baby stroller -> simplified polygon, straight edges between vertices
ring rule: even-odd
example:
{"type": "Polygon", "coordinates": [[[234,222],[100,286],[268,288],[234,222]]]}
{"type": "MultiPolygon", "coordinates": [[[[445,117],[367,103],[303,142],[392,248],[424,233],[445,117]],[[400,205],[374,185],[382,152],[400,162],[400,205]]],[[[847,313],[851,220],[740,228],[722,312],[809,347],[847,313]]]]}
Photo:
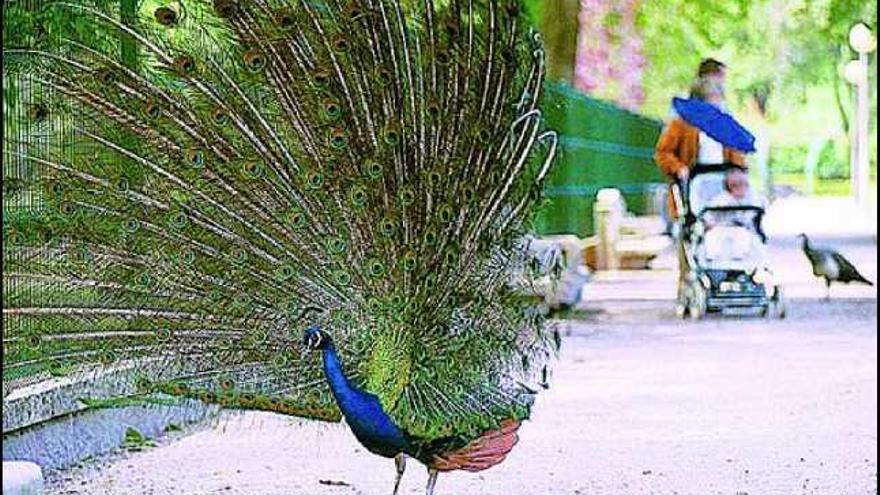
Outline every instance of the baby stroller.
{"type": "Polygon", "coordinates": [[[712,312],[721,312],[731,308],[754,309],[763,316],[774,315],[785,318],[785,306],[781,287],[775,283],[772,272],[767,265],[766,238],[761,225],[765,209],[760,206],[711,206],[713,199],[724,191],[724,180],[726,172],[736,165],[695,166],[687,181],[680,181],[673,186],[673,194],[679,214],[680,232],[682,243],[680,257],[683,264],[679,269],[686,270],[678,291],[677,314],[682,317],[688,316],[697,320],[712,312]]]}

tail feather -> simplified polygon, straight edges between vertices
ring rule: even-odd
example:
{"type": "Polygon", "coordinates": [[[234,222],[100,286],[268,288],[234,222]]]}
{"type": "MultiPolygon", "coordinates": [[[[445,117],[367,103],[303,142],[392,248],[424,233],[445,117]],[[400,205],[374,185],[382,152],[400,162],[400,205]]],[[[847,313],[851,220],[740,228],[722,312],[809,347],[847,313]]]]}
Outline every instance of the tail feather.
{"type": "MultiPolygon", "coordinates": [[[[511,277],[525,262],[525,247],[515,240],[523,234],[556,151],[556,135],[544,130],[538,103],[545,71],[539,37],[525,32],[518,1],[460,1],[330,0],[326,2],[208,2],[196,14],[132,27],[97,7],[60,2],[55,7],[121,33],[141,48],[140,68],[129,67],[104,50],[70,39],[62,51],[4,50],[7,55],[34,58],[43,68],[30,79],[52,93],[51,108],[77,116],[46,151],[24,142],[14,158],[33,167],[46,214],[38,219],[4,221],[4,237],[15,241],[4,253],[4,322],[10,330],[3,349],[14,353],[9,369],[47,374],[132,362],[162,363],[144,370],[144,379],[164,390],[237,403],[334,416],[332,397],[320,378],[320,361],[304,353],[298,334],[310,319],[319,319],[331,332],[353,380],[378,394],[396,420],[413,434],[429,436],[450,427],[477,434],[499,417],[525,417],[528,408],[520,396],[503,389],[513,378],[524,379],[549,357],[551,345],[543,320],[515,291],[526,277],[511,277]],[[36,286],[52,288],[36,296],[36,286]]],[[[511,444],[509,434],[488,438],[454,462],[475,468],[490,463],[511,444]]]]}

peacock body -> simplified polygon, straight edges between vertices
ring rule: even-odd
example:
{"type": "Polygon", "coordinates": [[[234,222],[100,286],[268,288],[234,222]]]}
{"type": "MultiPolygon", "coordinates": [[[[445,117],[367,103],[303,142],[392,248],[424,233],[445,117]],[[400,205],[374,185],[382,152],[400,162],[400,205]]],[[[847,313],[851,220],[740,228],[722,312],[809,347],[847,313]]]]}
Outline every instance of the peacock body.
{"type": "Polygon", "coordinates": [[[32,84],[43,88],[40,121],[67,116],[69,124],[50,126],[55,144],[47,148],[17,141],[9,156],[33,168],[31,183],[44,205],[39,217],[4,219],[4,393],[59,373],[115,377],[118,394],[167,393],[239,409],[255,409],[325,421],[345,420],[359,441],[372,453],[397,459],[399,481],[406,455],[417,459],[430,469],[429,493],[439,471],[484,469],[500,462],[513,446],[520,423],[528,417],[535,390],[527,386],[559,344],[534,302],[517,290],[529,282],[528,258],[523,238],[555,152],[555,134],[543,129],[538,104],[544,69],[539,38],[527,30],[519,0],[218,0],[169,3],[124,21],[98,4],[55,2],[46,7],[94,20],[95,29],[117,34],[139,54],[135,63],[116,52],[66,37],[47,47],[4,47],[7,67],[26,67],[32,84]],[[37,299],[22,287],[51,286],[37,299]]]}
{"type": "Polygon", "coordinates": [[[854,282],[873,286],[873,283],[860,274],[853,264],[846,259],[843,255],[831,249],[815,247],[805,234],[799,234],[802,241],[802,249],[811,265],[814,276],[824,278],[826,286],[826,299],[830,297],[830,289],[832,282],[849,284],[854,282]]]}

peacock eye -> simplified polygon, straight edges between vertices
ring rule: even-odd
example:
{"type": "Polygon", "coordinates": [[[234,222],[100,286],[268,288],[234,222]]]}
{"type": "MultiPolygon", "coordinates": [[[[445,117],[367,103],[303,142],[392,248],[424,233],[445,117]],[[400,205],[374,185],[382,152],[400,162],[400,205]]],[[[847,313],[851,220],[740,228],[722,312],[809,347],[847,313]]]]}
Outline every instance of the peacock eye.
{"type": "Polygon", "coordinates": [[[218,125],[225,125],[229,120],[229,116],[222,108],[218,108],[214,110],[213,116],[214,122],[218,125]]]}
{"type": "Polygon", "coordinates": [[[376,260],[371,262],[369,266],[369,271],[372,276],[377,277],[384,275],[385,271],[385,265],[380,261],[376,260]]]}
{"type": "Polygon", "coordinates": [[[319,189],[323,186],[324,180],[323,175],[319,172],[312,172],[308,174],[306,182],[308,187],[311,189],[319,189]]]}
{"type": "Polygon", "coordinates": [[[40,103],[30,106],[28,109],[28,114],[31,119],[36,122],[40,122],[44,121],[48,118],[49,114],[49,109],[44,104],[40,103]]]}
{"type": "Polygon", "coordinates": [[[352,280],[351,275],[347,272],[343,270],[340,270],[334,273],[334,277],[338,285],[345,287],[349,285],[352,280]]]}
{"type": "Polygon", "coordinates": [[[339,129],[336,129],[331,132],[330,141],[331,146],[335,149],[339,150],[345,148],[348,142],[347,134],[343,130],[339,129]]]}
{"type": "Polygon", "coordinates": [[[195,69],[196,65],[194,59],[187,55],[182,55],[174,58],[174,66],[177,71],[182,75],[186,76],[191,74],[195,69]]]}
{"type": "Polygon", "coordinates": [[[391,72],[386,69],[382,69],[377,72],[376,78],[380,85],[385,86],[389,85],[392,81],[392,77],[391,72]]]}
{"type": "Polygon", "coordinates": [[[148,103],[144,105],[143,111],[145,115],[152,119],[156,119],[161,115],[161,111],[160,107],[152,103],[148,103]]]}
{"type": "Polygon", "coordinates": [[[158,7],[154,12],[154,17],[159,24],[163,26],[169,27],[176,26],[179,20],[178,15],[176,11],[170,8],[166,7],[158,7]]]}
{"type": "Polygon", "coordinates": [[[243,57],[246,67],[252,72],[256,72],[262,70],[266,65],[266,58],[260,50],[256,49],[251,49],[244,53],[243,57]]]}
{"type": "Polygon", "coordinates": [[[117,82],[117,77],[114,71],[106,68],[96,71],[95,75],[95,79],[100,82],[107,84],[111,84],[117,82]]]}
{"type": "Polygon", "coordinates": [[[381,164],[374,161],[372,161],[367,163],[364,167],[367,175],[372,179],[377,179],[381,177],[383,173],[383,168],[381,164]]]}
{"type": "Polygon", "coordinates": [[[325,71],[321,71],[313,74],[313,81],[316,85],[320,87],[324,87],[328,85],[331,77],[329,73],[325,71]]]}
{"type": "Polygon", "coordinates": [[[292,13],[288,12],[281,12],[276,16],[276,21],[281,28],[286,29],[290,28],[296,25],[295,19],[292,13]]]}
{"type": "Polygon", "coordinates": [[[333,40],[332,45],[335,51],[342,53],[344,53],[348,51],[350,47],[349,43],[347,39],[340,35],[333,40]]]}
{"type": "Polygon", "coordinates": [[[217,15],[223,18],[231,18],[237,15],[239,11],[239,7],[236,0],[214,0],[214,8],[217,15]]]}
{"type": "Polygon", "coordinates": [[[338,119],[341,115],[342,111],[341,107],[339,103],[333,100],[326,100],[323,104],[323,109],[324,115],[327,120],[334,120],[338,119]]]}
{"type": "Polygon", "coordinates": [[[257,162],[247,162],[242,165],[242,173],[245,178],[252,179],[256,179],[262,177],[263,173],[263,168],[261,164],[257,162]]]}
{"type": "Polygon", "coordinates": [[[365,189],[359,187],[352,191],[350,198],[352,202],[355,206],[360,208],[365,206],[367,202],[367,194],[365,189]]]}
{"type": "Polygon", "coordinates": [[[384,136],[385,143],[391,146],[394,146],[398,144],[400,140],[400,134],[395,129],[390,129],[385,132],[385,138],[384,136]]]}

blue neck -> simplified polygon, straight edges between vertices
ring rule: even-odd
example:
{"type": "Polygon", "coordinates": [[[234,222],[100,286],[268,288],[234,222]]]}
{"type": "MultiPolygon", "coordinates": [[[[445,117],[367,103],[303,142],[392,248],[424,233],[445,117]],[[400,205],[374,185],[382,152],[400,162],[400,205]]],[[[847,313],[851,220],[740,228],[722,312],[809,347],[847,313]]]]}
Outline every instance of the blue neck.
{"type": "Polygon", "coordinates": [[[323,361],[324,371],[336,401],[354,435],[371,452],[387,457],[393,457],[408,448],[408,444],[403,433],[388,414],[384,411],[378,398],[374,395],[359,389],[351,384],[345,374],[334,345],[329,341],[323,349],[323,361]]]}
{"type": "Polygon", "coordinates": [[[350,383],[344,372],[343,367],[333,343],[329,342],[323,349],[322,353],[324,371],[337,402],[345,414],[343,404],[353,398],[355,389],[350,383]]]}

